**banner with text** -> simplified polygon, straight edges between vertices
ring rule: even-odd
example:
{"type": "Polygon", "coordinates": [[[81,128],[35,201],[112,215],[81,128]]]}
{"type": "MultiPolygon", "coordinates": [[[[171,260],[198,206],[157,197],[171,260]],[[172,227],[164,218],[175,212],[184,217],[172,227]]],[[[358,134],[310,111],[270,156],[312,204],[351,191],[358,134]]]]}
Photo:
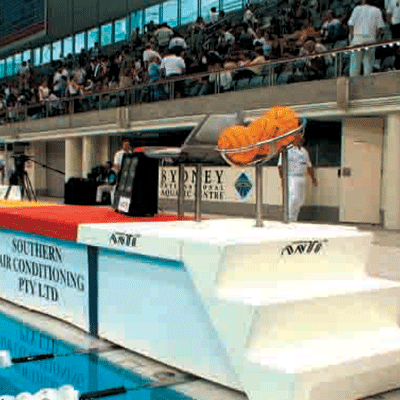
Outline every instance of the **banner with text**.
{"type": "Polygon", "coordinates": [[[0,296],[10,301],[54,316],[71,323],[89,332],[88,287],[88,261],[87,250],[84,246],[26,234],[9,231],[0,231],[0,296]]]}
{"type": "MultiPolygon", "coordinates": [[[[213,202],[236,202],[255,203],[255,168],[236,168],[212,166],[202,167],[202,200],[213,202]]],[[[178,167],[160,167],[159,176],[159,199],[176,199],[178,190],[178,167]]],[[[185,199],[194,200],[196,181],[196,171],[195,167],[186,167],[184,171],[184,183],[185,199]]]]}

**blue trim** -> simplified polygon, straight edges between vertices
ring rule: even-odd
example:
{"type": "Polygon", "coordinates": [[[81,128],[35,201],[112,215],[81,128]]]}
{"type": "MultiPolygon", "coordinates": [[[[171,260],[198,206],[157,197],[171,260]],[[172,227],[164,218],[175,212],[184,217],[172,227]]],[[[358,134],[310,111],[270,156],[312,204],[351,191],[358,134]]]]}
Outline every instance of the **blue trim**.
{"type": "Polygon", "coordinates": [[[93,246],[88,246],[88,262],[89,290],[88,302],[89,316],[89,331],[92,336],[97,337],[99,332],[98,327],[98,248],[93,246]]]}

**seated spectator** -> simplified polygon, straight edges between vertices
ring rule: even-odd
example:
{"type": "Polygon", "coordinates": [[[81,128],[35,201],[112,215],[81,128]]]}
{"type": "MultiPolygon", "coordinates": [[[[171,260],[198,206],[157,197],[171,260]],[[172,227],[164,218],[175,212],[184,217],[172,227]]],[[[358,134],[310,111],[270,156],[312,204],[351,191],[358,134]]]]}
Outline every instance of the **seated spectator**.
{"type": "Polygon", "coordinates": [[[172,38],[174,34],[172,30],[172,29],[169,28],[167,23],[164,23],[160,25],[160,27],[154,32],[154,36],[156,40],[158,47],[159,51],[161,52],[167,49],[169,44],[170,39],[172,38]]]}
{"type": "Polygon", "coordinates": [[[177,54],[181,53],[187,49],[187,45],[183,37],[178,33],[170,40],[169,45],[169,51],[174,53],[177,54]]]}
{"type": "Polygon", "coordinates": [[[231,90],[233,86],[232,72],[223,68],[222,60],[216,60],[211,64],[209,66],[209,71],[214,73],[209,74],[209,82],[212,84],[220,84],[220,91],[222,92],[231,90]]]}
{"type": "Polygon", "coordinates": [[[302,46],[306,41],[312,38],[316,38],[319,34],[311,24],[310,18],[306,18],[304,21],[302,26],[300,30],[298,30],[292,34],[285,37],[286,40],[292,40],[296,41],[298,46],[302,46]]]}
{"type": "Polygon", "coordinates": [[[105,173],[104,180],[105,178],[104,184],[98,186],[96,194],[96,202],[103,204],[113,204],[114,200],[114,196],[117,179],[117,174],[112,168],[111,162],[107,162],[105,166],[105,173]]]}
{"type": "MultiPolygon", "coordinates": [[[[325,57],[317,57],[306,60],[304,72],[307,79],[322,79],[326,77],[326,73],[329,62],[329,58],[327,61],[326,57],[330,57],[329,55],[325,57]]],[[[299,55],[312,55],[328,51],[321,43],[317,43],[313,40],[308,40],[303,46],[301,50],[299,55]]]]}
{"type": "Polygon", "coordinates": [[[321,29],[321,42],[329,48],[333,47],[337,41],[341,40],[345,40],[347,37],[346,31],[344,26],[340,20],[336,18],[333,10],[328,10],[324,19],[324,22],[321,29]]]}
{"type": "Polygon", "coordinates": [[[39,99],[40,102],[44,102],[49,100],[50,91],[47,84],[47,79],[45,78],[43,78],[41,83],[38,89],[39,99]]]}
{"type": "Polygon", "coordinates": [[[255,49],[256,57],[249,62],[246,66],[246,70],[247,69],[251,71],[256,75],[261,75],[263,66],[258,64],[262,64],[267,61],[265,58],[263,48],[259,47],[255,49]]]}
{"type": "Polygon", "coordinates": [[[246,24],[242,24],[238,29],[238,38],[237,42],[240,48],[244,50],[253,50],[253,45],[254,37],[249,33],[248,32],[248,27],[246,24]]]}
{"type": "Polygon", "coordinates": [[[140,28],[136,28],[132,30],[129,40],[130,45],[134,48],[140,48],[142,45],[143,44],[141,35],[140,34],[140,28]]]}

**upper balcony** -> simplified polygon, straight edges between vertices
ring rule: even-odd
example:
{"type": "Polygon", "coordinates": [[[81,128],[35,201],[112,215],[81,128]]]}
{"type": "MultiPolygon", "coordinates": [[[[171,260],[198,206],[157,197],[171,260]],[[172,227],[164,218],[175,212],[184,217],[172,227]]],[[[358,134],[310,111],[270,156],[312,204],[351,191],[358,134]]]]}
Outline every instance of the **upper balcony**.
{"type": "Polygon", "coordinates": [[[243,111],[248,117],[258,116],[267,108],[277,104],[285,104],[308,116],[329,118],[360,115],[378,115],[400,111],[400,71],[376,73],[369,77],[348,78],[349,62],[352,52],[361,51],[369,47],[392,49],[396,42],[386,42],[367,46],[358,46],[341,50],[253,65],[251,69],[243,68],[227,70],[215,69],[206,74],[199,74],[160,81],[151,84],[120,88],[111,91],[87,94],[83,96],[8,109],[0,111],[0,135],[6,142],[20,139],[33,140],[42,140],[94,134],[114,134],[155,129],[161,126],[190,127],[197,124],[204,114],[243,111]],[[321,65],[320,59],[326,67],[323,72],[314,67],[321,65]]]}

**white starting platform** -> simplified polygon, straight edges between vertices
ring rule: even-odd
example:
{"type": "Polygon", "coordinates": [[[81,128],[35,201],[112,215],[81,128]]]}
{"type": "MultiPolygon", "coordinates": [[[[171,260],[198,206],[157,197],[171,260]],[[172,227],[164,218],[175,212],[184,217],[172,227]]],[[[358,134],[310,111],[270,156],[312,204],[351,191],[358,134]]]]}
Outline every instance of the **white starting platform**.
{"type": "Polygon", "coordinates": [[[299,400],[356,399],[398,387],[400,383],[400,331],[398,323],[398,303],[400,296],[400,283],[369,277],[365,273],[370,255],[372,234],[359,231],[355,228],[295,223],[265,222],[263,227],[256,227],[253,220],[230,219],[224,220],[156,222],[124,224],[95,224],[79,225],[77,243],[98,247],[98,324],[100,336],[137,352],[213,381],[245,392],[251,400],[299,400]]]}

